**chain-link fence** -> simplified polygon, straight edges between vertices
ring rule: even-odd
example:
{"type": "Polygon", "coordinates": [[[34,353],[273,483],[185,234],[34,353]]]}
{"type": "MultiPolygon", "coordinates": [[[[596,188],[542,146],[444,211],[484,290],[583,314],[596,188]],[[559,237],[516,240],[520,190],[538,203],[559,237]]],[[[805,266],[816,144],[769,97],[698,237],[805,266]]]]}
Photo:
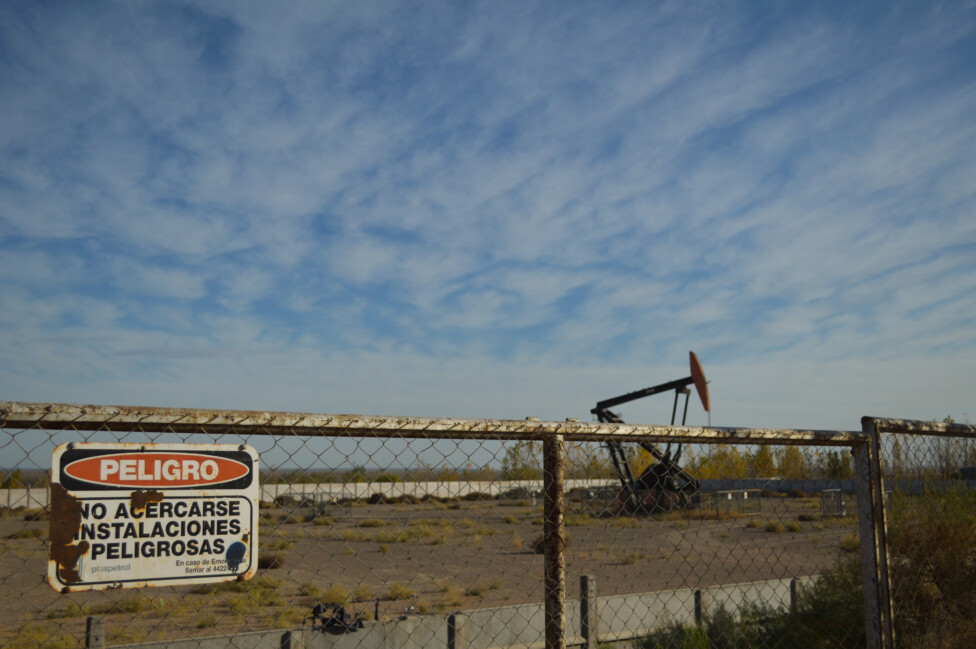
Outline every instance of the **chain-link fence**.
{"type": "Polygon", "coordinates": [[[966,426],[957,426],[950,419],[940,424],[915,425],[911,422],[877,420],[876,427],[879,437],[880,463],[884,480],[887,527],[886,533],[891,587],[890,591],[894,634],[899,647],[976,647],[976,475],[976,444],[966,426]]]}
{"type": "MultiPolygon", "coordinates": [[[[891,646],[884,613],[890,566],[895,629],[903,638],[968,637],[967,612],[976,505],[969,489],[972,427],[944,424],[934,428],[957,437],[922,437],[876,431],[900,430],[890,422],[858,432],[662,427],[599,423],[395,418],[0,403],[0,599],[4,604],[0,643],[6,647],[91,647],[148,643],[153,647],[477,647],[537,646],[734,647],[891,646]],[[138,448],[187,443],[253,448],[258,457],[256,575],[249,579],[85,591],[84,580],[60,593],[45,582],[50,561],[63,570],[57,548],[83,546],[82,561],[101,551],[102,565],[120,567],[136,542],[161,547],[150,527],[91,528],[65,540],[54,535],[50,490],[52,454],[60,443],[134,443],[138,448]],[[888,498],[875,497],[883,472],[888,498]],[[884,506],[892,512],[890,528],[884,528],[884,506]],[[114,541],[115,561],[104,562],[114,541]]],[[[188,573],[231,551],[214,546],[179,546],[188,573]]],[[[163,512],[163,504],[145,495],[142,512],[163,512]]]]}

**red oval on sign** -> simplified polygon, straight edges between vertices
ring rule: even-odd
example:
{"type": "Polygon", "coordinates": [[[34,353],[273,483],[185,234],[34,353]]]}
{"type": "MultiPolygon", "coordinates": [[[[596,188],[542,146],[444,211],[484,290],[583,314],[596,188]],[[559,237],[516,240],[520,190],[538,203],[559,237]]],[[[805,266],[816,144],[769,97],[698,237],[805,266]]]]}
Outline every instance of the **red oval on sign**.
{"type": "Polygon", "coordinates": [[[64,472],[73,478],[94,484],[140,488],[153,487],[157,488],[216,485],[239,479],[247,475],[250,469],[244,463],[224,457],[200,454],[173,452],[153,452],[149,453],[119,453],[95,456],[74,461],[64,467],[64,472]]]}

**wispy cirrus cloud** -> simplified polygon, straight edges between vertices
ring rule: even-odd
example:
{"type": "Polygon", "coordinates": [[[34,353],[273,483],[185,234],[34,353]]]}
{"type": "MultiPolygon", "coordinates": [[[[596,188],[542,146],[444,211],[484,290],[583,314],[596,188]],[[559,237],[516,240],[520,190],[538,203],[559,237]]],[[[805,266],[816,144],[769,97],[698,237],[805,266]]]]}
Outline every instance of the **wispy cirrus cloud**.
{"type": "MultiPolygon", "coordinates": [[[[288,9],[203,2],[186,5],[10,5],[0,10],[0,278],[0,384],[15,398],[63,400],[84,393],[71,384],[82,374],[111,401],[152,401],[168,380],[196,386],[217,403],[233,405],[234,385],[214,387],[209,362],[232,378],[242,402],[264,394],[263,408],[318,408],[296,372],[268,371],[269,365],[293,365],[365,408],[389,412],[410,403],[401,391],[414,389],[420,405],[469,404],[450,377],[486,372],[485,400],[502,403],[527,386],[500,377],[528,371],[542,384],[567,372],[597,390],[609,376],[636,377],[644,367],[666,368],[691,347],[718,367],[736,368],[769,388],[782,367],[798,363],[814,372],[885,363],[927,374],[950,360],[966,379],[973,373],[976,260],[976,73],[976,16],[971,8],[897,4],[881,8],[833,4],[794,8],[754,4],[551,7],[519,4],[423,7],[295,4],[288,9]],[[381,373],[387,386],[366,403],[334,385],[333,374],[366,383],[381,373]]],[[[571,408],[569,400],[552,396],[552,411],[571,408]]],[[[956,389],[956,410],[970,407],[956,389]]]]}

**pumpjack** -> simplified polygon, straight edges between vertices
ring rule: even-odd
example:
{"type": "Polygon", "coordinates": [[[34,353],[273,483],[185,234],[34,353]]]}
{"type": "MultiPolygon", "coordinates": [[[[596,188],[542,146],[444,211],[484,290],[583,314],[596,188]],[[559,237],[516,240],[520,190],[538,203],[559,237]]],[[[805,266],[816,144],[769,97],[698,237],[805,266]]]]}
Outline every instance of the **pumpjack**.
{"type": "MultiPolygon", "coordinates": [[[[671,444],[667,444],[664,451],[654,444],[642,440],[637,445],[655,459],[636,479],[633,474],[627,454],[622,444],[617,441],[607,441],[606,446],[622,486],[619,497],[623,510],[633,514],[663,512],[697,507],[701,501],[699,481],[679,466],[683,446],[677,443],[673,453],[671,444]]],[[[708,388],[702,368],[695,353],[689,351],[691,376],[632,392],[598,402],[591,411],[602,423],[624,423],[620,416],[610,410],[610,408],[645,397],[671,391],[675,392],[671,422],[674,426],[681,395],[685,397],[681,425],[685,425],[690,395],[689,385],[694,385],[706,412],[710,412],[708,388]]]]}

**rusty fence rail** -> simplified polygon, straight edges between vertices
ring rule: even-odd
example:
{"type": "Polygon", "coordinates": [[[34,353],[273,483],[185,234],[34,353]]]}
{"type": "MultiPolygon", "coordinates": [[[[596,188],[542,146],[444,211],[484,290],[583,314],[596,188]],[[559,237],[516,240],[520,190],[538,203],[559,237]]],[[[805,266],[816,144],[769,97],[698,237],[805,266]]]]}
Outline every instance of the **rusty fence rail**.
{"type": "MultiPolygon", "coordinates": [[[[805,646],[803,633],[825,633],[825,607],[843,604],[845,615],[829,619],[830,646],[893,647],[895,632],[916,636],[952,626],[939,604],[956,591],[929,574],[907,571],[906,529],[935,518],[921,505],[930,502],[966,513],[970,426],[865,418],[861,432],[658,426],[562,421],[456,419],[174,409],[0,402],[0,458],[5,489],[46,490],[54,449],[64,443],[247,445],[257,453],[259,479],[256,576],[240,581],[59,593],[44,582],[52,552],[51,506],[0,507],[0,601],[5,602],[0,641],[4,647],[116,646],[146,642],[169,647],[472,647],[595,645],[624,639],[646,648],[708,642],[725,646],[805,646]],[[608,440],[629,444],[627,461],[636,474],[654,463],[630,441],[684,449],[683,464],[707,492],[665,510],[635,511],[613,486],[618,483],[604,446],[608,440]],[[930,590],[928,600],[905,600],[897,583],[905,577],[930,590]],[[846,507],[824,516],[822,490],[843,490],[846,507]],[[438,489],[406,494],[406,484],[439,484],[438,489]],[[783,491],[770,487],[784,480],[795,486],[783,491]],[[886,507],[898,514],[888,529],[886,507]]],[[[94,522],[67,542],[84,562],[98,542],[123,556],[128,527],[100,528],[94,522]]],[[[145,495],[146,511],[158,511],[164,506],[145,495]]]]}

